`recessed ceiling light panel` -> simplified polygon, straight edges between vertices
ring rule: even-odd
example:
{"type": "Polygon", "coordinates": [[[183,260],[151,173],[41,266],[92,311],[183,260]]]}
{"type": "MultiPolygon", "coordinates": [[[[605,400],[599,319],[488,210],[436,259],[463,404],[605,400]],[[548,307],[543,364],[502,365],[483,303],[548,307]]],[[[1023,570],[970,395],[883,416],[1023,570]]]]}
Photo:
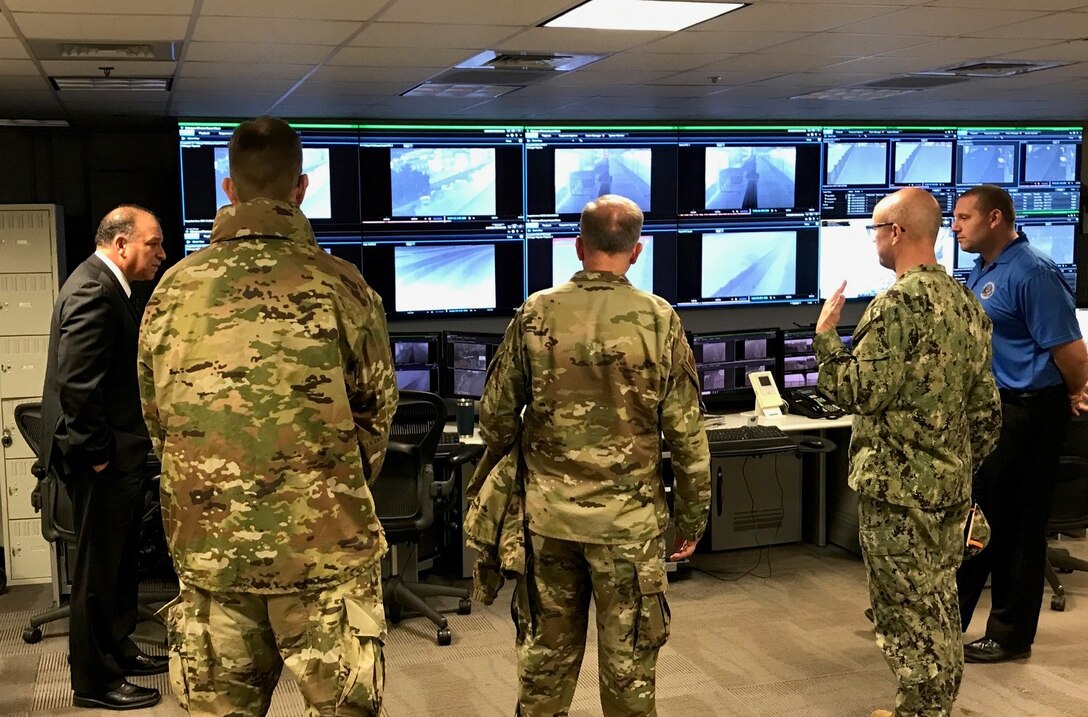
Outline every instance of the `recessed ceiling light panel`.
{"type": "Polygon", "coordinates": [[[552,28],[579,28],[613,30],[674,32],[742,8],[747,3],[696,2],[661,0],[588,0],[588,1],[547,22],[542,26],[552,28]]]}

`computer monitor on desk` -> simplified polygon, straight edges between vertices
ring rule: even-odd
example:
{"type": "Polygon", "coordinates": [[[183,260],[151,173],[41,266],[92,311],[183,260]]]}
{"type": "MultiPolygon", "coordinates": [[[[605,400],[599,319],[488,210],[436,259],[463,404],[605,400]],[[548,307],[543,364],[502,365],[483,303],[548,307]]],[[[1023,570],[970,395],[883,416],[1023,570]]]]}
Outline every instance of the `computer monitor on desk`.
{"type": "Polygon", "coordinates": [[[502,339],[502,334],[459,332],[445,332],[443,350],[443,395],[447,397],[479,399],[482,395],[486,381],[486,371],[502,339]]]}
{"type": "Polygon", "coordinates": [[[391,350],[398,388],[402,390],[414,390],[441,393],[440,370],[441,332],[401,333],[390,333],[391,350]]]}
{"type": "Polygon", "coordinates": [[[754,395],[746,375],[755,371],[776,371],[778,343],[776,329],[753,329],[755,330],[691,334],[691,341],[703,400],[709,408],[727,408],[750,409],[754,400],[754,395]]]}
{"type": "MultiPolygon", "coordinates": [[[[815,331],[811,328],[799,329],[787,329],[782,331],[781,364],[780,376],[782,377],[781,385],[783,389],[817,386],[818,369],[812,344],[815,331]]],[[[850,348],[854,326],[839,326],[838,334],[848,348],[850,348]]]]}

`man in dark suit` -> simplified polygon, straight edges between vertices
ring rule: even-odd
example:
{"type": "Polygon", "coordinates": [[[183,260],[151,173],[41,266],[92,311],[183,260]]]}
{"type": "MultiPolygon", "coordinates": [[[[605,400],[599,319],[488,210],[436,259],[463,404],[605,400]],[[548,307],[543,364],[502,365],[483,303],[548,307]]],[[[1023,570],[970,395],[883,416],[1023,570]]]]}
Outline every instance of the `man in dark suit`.
{"type": "Polygon", "coordinates": [[[131,205],[121,205],[106,215],[96,230],[96,252],[75,269],[59,292],[52,318],[48,361],[43,396],[43,459],[63,477],[73,506],[77,544],[72,576],[70,635],[71,678],[76,706],[114,709],[150,707],[160,700],[160,691],[128,683],[125,676],[157,674],[167,670],[166,658],[146,656],[129,637],[137,622],[137,563],[145,476],[143,469],[151,445],[142,416],[136,373],[136,353],[140,316],[131,299],[130,281],[152,279],[164,257],[160,224],[150,211],[131,205]]]}

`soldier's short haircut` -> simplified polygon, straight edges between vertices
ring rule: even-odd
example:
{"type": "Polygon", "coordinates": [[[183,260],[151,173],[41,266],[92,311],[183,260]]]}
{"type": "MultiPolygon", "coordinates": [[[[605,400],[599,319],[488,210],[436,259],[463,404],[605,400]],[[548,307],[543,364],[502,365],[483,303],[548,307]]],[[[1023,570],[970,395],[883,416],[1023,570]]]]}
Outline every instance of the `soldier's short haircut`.
{"type": "Polygon", "coordinates": [[[234,130],[229,145],[230,175],[238,200],[243,202],[258,198],[287,200],[292,190],[298,183],[302,169],[302,148],[298,134],[283,120],[267,115],[242,123],[234,130]]]}
{"type": "Polygon", "coordinates": [[[150,215],[158,221],[154,213],[138,205],[132,204],[122,204],[108,212],[101,221],[96,231],[95,238],[95,246],[104,247],[110,245],[115,237],[120,234],[132,235],[135,231],[135,227],[138,214],[142,212],[150,215]]]}
{"type": "Polygon", "coordinates": [[[990,184],[981,184],[962,193],[959,198],[974,197],[981,212],[987,215],[996,209],[1001,211],[1005,224],[1011,227],[1015,222],[1015,210],[1013,200],[1006,190],[998,186],[990,184]]]}
{"type": "Polygon", "coordinates": [[[580,217],[580,233],[584,246],[589,249],[609,254],[626,253],[632,251],[640,236],[643,223],[643,212],[633,201],[618,195],[603,195],[585,206],[580,217]]]}

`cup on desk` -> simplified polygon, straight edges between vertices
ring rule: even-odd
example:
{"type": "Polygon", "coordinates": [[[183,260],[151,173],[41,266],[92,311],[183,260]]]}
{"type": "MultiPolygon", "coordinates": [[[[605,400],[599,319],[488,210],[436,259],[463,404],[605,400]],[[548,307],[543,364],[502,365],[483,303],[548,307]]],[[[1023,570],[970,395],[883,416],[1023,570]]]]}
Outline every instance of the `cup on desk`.
{"type": "Polygon", "coordinates": [[[466,398],[459,398],[456,402],[456,419],[458,435],[463,438],[471,437],[474,432],[475,417],[474,400],[466,398]]]}

